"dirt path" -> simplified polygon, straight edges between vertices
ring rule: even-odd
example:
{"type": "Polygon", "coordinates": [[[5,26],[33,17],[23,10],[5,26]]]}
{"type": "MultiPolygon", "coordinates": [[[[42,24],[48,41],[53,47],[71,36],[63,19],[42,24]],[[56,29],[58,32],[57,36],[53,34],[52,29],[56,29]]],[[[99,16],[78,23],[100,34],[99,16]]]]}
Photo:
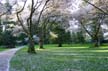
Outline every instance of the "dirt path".
{"type": "Polygon", "coordinates": [[[18,50],[22,48],[23,47],[19,48],[15,48],[1,52],[0,53],[0,71],[9,71],[9,66],[10,68],[9,64],[10,65],[9,63],[12,57],[16,52],[18,50]]]}

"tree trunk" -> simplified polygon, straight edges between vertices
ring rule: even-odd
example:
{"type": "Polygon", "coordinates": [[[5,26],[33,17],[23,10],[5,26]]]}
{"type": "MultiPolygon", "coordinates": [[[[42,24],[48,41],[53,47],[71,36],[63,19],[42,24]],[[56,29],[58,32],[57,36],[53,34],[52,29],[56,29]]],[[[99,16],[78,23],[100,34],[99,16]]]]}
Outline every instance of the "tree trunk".
{"type": "Polygon", "coordinates": [[[92,45],[93,48],[98,47],[100,46],[100,42],[98,38],[94,38],[93,41],[93,47],[92,45]]]}
{"type": "Polygon", "coordinates": [[[39,47],[40,49],[44,49],[43,44],[44,36],[43,38],[44,31],[43,33],[43,28],[42,27],[38,28],[40,29],[39,36],[39,47]]]}
{"type": "Polygon", "coordinates": [[[35,49],[35,45],[33,39],[34,38],[29,38],[29,44],[28,53],[36,53],[35,49]]]}
{"type": "Polygon", "coordinates": [[[58,47],[62,47],[62,43],[58,43],[58,47]]]}
{"type": "Polygon", "coordinates": [[[40,38],[39,43],[39,47],[40,49],[44,49],[43,45],[43,41],[42,38],[40,38]]]}

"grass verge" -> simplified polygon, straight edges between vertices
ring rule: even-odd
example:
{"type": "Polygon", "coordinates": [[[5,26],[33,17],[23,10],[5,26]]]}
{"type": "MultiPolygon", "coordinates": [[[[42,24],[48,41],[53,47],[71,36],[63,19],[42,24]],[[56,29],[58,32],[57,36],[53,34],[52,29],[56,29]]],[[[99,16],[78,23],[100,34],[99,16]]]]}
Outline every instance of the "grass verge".
{"type": "Polygon", "coordinates": [[[8,49],[6,48],[0,47],[0,52],[8,49]]]}

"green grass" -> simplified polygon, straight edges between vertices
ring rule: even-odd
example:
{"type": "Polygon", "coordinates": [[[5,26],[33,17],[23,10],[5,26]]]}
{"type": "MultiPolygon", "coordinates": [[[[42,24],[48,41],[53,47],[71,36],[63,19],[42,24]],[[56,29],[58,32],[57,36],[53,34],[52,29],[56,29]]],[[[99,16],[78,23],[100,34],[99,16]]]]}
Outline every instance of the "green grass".
{"type": "Polygon", "coordinates": [[[7,48],[0,47],[0,52],[3,51],[7,50],[7,48]]]}
{"type": "MultiPolygon", "coordinates": [[[[106,46],[99,48],[88,48],[83,46],[81,47],[74,47],[68,46],[70,47],[65,46],[61,48],[56,47],[56,45],[46,45],[44,50],[38,50],[37,48],[37,54],[29,54],[25,51],[27,51],[27,48],[25,48],[17,52],[15,56],[12,58],[11,63],[10,71],[108,71],[108,48],[104,47],[106,46]]],[[[37,45],[36,47],[38,47],[37,45]]]]}

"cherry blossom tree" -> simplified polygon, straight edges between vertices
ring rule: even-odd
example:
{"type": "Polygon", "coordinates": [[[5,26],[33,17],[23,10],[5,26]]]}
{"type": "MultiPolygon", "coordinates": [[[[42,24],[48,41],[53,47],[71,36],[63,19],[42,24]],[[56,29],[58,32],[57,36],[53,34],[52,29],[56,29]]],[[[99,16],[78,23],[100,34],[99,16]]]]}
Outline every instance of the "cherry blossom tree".
{"type": "Polygon", "coordinates": [[[32,27],[36,27],[33,25],[39,24],[41,17],[42,14],[45,8],[45,7],[49,1],[50,0],[34,0],[28,1],[30,0],[25,0],[23,3],[23,4],[22,8],[18,10],[17,8],[17,13],[16,13],[18,20],[19,23],[22,27],[27,36],[28,36],[29,40],[29,44],[28,53],[36,53],[35,50],[35,48],[33,36],[34,35],[33,30],[36,29],[32,27]],[[37,20],[36,21],[36,22],[37,23],[33,24],[33,19],[37,20]],[[24,19],[24,15],[26,15],[25,17],[24,19]]]}

